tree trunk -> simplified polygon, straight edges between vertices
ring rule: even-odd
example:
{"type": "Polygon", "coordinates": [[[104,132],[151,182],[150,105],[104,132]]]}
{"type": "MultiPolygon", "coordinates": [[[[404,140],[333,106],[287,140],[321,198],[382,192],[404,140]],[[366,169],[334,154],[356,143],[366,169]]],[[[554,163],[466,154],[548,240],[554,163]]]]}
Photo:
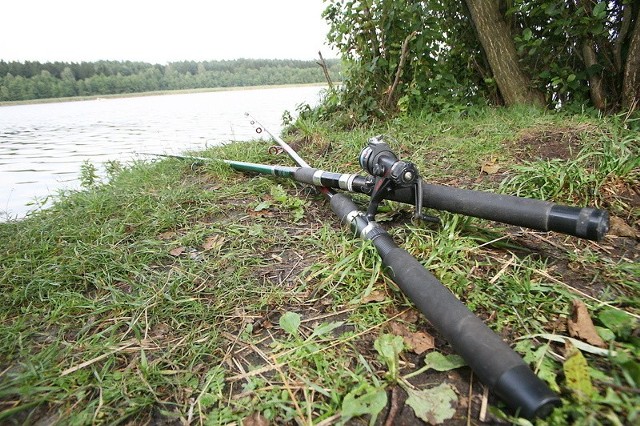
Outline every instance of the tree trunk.
{"type": "Polygon", "coordinates": [[[628,110],[638,108],[640,103],[640,9],[636,18],[626,59],[623,78],[622,99],[622,108],[628,110]]]}
{"type": "MultiPolygon", "coordinates": [[[[600,110],[604,110],[606,106],[606,100],[601,75],[594,73],[589,75],[589,83],[590,95],[593,105],[600,110]]],[[[586,68],[588,69],[597,64],[596,53],[594,47],[593,40],[588,38],[583,41],[582,51],[583,53],[583,60],[586,68]]]]}
{"type": "Polygon", "coordinates": [[[525,104],[544,105],[544,98],[543,94],[532,88],[530,78],[524,73],[520,67],[517,54],[508,25],[499,13],[499,0],[466,0],[477,34],[493,73],[495,80],[506,105],[525,104]]]}
{"type": "Polygon", "coordinates": [[[401,54],[399,64],[397,67],[395,77],[393,82],[389,90],[386,102],[386,107],[388,108],[392,106],[395,96],[395,92],[400,81],[406,60],[409,53],[409,42],[416,36],[417,32],[414,31],[405,38],[402,44],[401,49],[401,54]]]}
{"type": "MultiPolygon", "coordinates": [[[[600,110],[604,110],[606,106],[606,98],[604,90],[602,75],[598,73],[593,72],[594,68],[598,64],[596,52],[596,46],[593,38],[587,34],[582,41],[582,51],[583,61],[589,77],[589,83],[590,95],[593,105],[600,110]]],[[[593,15],[593,0],[581,0],[580,4],[588,15],[593,15]]]]}

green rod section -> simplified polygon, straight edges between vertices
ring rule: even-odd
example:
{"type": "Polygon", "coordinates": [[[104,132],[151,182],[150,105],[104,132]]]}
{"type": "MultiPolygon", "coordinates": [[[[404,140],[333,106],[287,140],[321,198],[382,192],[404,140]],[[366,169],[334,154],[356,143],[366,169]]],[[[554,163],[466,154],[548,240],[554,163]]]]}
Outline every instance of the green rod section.
{"type": "Polygon", "coordinates": [[[254,163],[250,163],[230,160],[221,160],[227,164],[234,169],[240,171],[261,173],[264,174],[270,174],[275,176],[288,177],[293,177],[294,173],[298,168],[297,167],[275,166],[254,163]]]}
{"type": "Polygon", "coordinates": [[[294,172],[298,170],[298,167],[292,167],[245,162],[230,160],[225,160],[212,158],[192,156],[186,156],[167,154],[145,153],[139,153],[145,155],[150,155],[191,161],[196,164],[202,164],[214,161],[223,162],[238,171],[253,172],[291,178],[294,178],[294,172]]]}

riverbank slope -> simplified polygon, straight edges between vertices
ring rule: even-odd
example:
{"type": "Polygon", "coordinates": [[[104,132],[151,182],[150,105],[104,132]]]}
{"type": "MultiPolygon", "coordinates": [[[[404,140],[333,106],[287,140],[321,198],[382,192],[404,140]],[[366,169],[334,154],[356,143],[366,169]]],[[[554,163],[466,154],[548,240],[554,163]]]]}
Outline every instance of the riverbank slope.
{"type": "MultiPolygon", "coordinates": [[[[380,261],[370,245],[353,239],[314,190],[287,180],[234,172],[218,161],[199,166],[179,159],[161,159],[121,169],[114,167],[105,183],[85,176],[86,190],[67,194],[52,207],[18,222],[0,224],[0,236],[4,242],[0,255],[0,419],[5,423],[99,423],[125,420],[136,423],[305,423],[330,424],[359,416],[408,425],[420,421],[411,407],[440,382],[451,389],[432,419],[441,424],[494,424],[505,415],[482,407],[502,405],[480,385],[468,369],[437,366],[407,379],[411,386],[389,381],[389,366],[378,354],[381,334],[402,335],[405,345],[396,365],[402,377],[421,369],[434,353],[451,356],[452,350],[381,271],[380,261]],[[415,392],[409,401],[406,388],[415,392]]],[[[640,231],[638,137],[620,121],[602,121],[580,116],[563,116],[532,110],[485,109],[460,115],[399,118],[383,126],[342,131],[330,124],[300,122],[297,130],[285,136],[313,166],[339,172],[359,172],[357,156],[370,136],[385,133],[399,156],[415,163],[428,182],[546,198],[562,204],[592,205],[609,210],[614,223],[611,234],[598,244],[553,233],[542,233],[436,211],[443,223],[439,226],[412,224],[410,207],[390,203],[378,217],[400,243],[517,350],[563,399],[563,406],[552,414],[550,424],[582,423],[592,418],[630,424],[637,420],[640,403],[637,318],[640,313],[638,236],[640,231]],[[604,342],[604,350],[578,334],[578,349],[554,341],[572,333],[571,318],[592,319],[597,328],[581,325],[583,334],[595,330],[604,342]],[[608,347],[617,355],[603,355],[608,347]]],[[[196,155],[264,163],[292,165],[288,157],[270,154],[266,143],[235,143],[196,155]]]]}

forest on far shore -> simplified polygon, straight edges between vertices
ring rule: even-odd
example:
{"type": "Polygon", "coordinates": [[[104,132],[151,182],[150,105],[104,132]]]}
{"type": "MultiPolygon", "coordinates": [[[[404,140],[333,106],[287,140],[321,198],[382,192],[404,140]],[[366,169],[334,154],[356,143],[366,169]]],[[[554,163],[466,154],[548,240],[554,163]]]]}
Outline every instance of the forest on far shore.
{"type": "MultiPolygon", "coordinates": [[[[37,99],[147,92],[152,91],[266,85],[315,83],[327,81],[322,68],[316,61],[268,59],[237,59],[233,60],[171,62],[165,65],[129,61],[67,62],[52,62],[42,63],[35,61],[17,62],[0,60],[0,101],[19,101],[37,99]]],[[[330,77],[333,81],[339,80],[340,64],[339,59],[328,59],[326,64],[330,77]]]]}

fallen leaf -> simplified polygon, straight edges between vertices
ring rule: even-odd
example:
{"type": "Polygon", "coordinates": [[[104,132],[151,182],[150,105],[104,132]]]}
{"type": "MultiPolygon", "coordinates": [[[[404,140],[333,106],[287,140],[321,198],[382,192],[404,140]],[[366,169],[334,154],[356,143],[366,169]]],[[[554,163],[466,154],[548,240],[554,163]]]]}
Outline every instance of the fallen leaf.
{"type": "Polygon", "coordinates": [[[182,246],[178,247],[177,247],[169,251],[169,254],[172,256],[176,257],[182,254],[186,249],[186,247],[182,246]]]}
{"type": "Polygon", "coordinates": [[[362,303],[379,302],[386,300],[386,296],[384,292],[377,290],[375,290],[368,295],[362,298],[362,303]]]}
{"type": "Polygon", "coordinates": [[[409,309],[402,313],[399,318],[404,321],[404,322],[413,324],[417,323],[417,322],[419,318],[419,314],[417,310],[415,309],[409,309]]]}
{"type": "Polygon", "coordinates": [[[202,246],[205,251],[216,250],[220,249],[223,245],[225,241],[224,237],[220,235],[212,235],[214,236],[207,237],[202,245],[202,246]]]}
{"type": "Polygon", "coordinates": [[[597,333],[586,306],[582,301],[576,299],[572,301],[572,312],[571,317],[567,320],[569,333],[571,337],[577,338],[597,347],[603,348],[607,346],[597,333]]]}
{"type": "Polygon", "coordinates": [[[153,338],[161,339],[165,337],[170,331],[171,330],[170,326],[164,323],[158,323],[151,327],[150,334],[153,338]]]}
{"type": "Polygon", "coordinates": [[[255,211],[251,209],[249,210],[247,210],[247,212],[250,216],[261,217],[271,217],[274,215],[272,211],[267,210],[255,211]]]}
{"type": "Polygon", "coordinates": [[[417,417],[432,425],[436,425],[441,424],[445,421],[451,419],[455,415],[458,398],[453,388],[449,384],[443,383],[433,388],[422,390],[418,390],[407,386],[405,389],[408,395],[406,402],[414,411],[417,417]]]}
{"type": "Polygon", "coordinates": [[[435,342],[433,336],[421,331],[413,332],[404,324],[399,322],[390,322],[390,331],[394,334],[402,337],[406,345],[415,353],[419,355],[435,347],[435,342]]]}
{"type": "Polygon", "coordinates": [[[254,412],[248,417],[242,420],[242,425],[245,426],[267,426],[269,425],[269,421],[263,416],[262,416],[260,412],[254,412]]]}
{"type": "Polygon", "coordinates": [[[483,172],[487,174],[496,174],[499,170],[501,167],[497,162],[496,158],[492,157],[490,160],[482,164],[480,172],[483,173],[483,172]]]}
{"type": "Polygon", "coordinates": [[[435,346],[434,337],[424,332],[417,332],[409,336],[405,336],[405,342],[411,347],[413,352],[419,355],[425,352],[430,349],[433,349],[435,346]]]}
{"type": "Polygon", "coordinates": [[[162,240],[170,240],[174,238],[177,234],[175,231],[166,231],[168,232],[164,232],[158,235],[158,238],[162,240]]]}
{"type": "Polygon", "coordinates": [[[610,229],[609,233],[612,235],[635,238],[636,234],[635,230],[630,226],[622,219],[616,216],[610,216],[610,229]]]}
{"type": "Polygon", "coordinates": [[[483,172],[487,174],[495,174],[499,171],[500,167],[498,164],[484,164],[481,168],[481,172],[483,172]]]}
{"type": "Polygon", "coordinates": [[[568,342],[565,342],[565,345],[567,353],[563,366],[567,387],[573,391],[578,399],[582,401],[590,400],[594,393],[594,390],[589,373],[589,368],[586,360],[580,351],[568,342]]]}

